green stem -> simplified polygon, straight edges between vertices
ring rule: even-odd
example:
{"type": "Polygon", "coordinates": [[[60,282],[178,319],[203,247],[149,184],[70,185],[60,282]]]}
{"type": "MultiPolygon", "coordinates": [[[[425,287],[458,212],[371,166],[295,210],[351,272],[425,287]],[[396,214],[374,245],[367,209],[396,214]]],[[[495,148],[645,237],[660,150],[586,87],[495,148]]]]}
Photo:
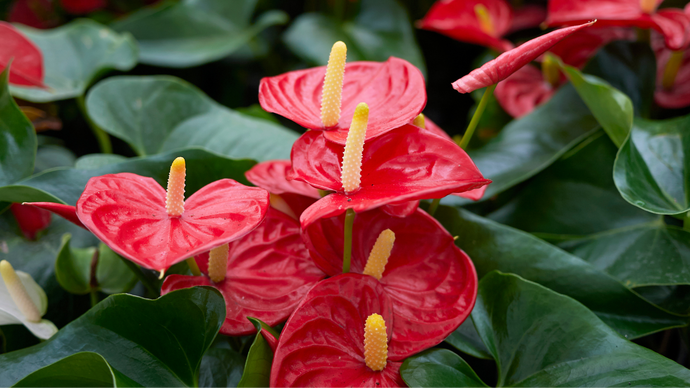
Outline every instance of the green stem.
{"type": "Polygon", "coordinates": [[[687,212],[685,218],[683,221],[683,229],[687,231],[690,231],[690,212],[687,212]]]}
{"type": "Polygon", "coordinates": [[[160,293],[155,285],[151,281],[142,271],[138,265],[132,262],[127,259],[120,256],[121,260],[126,264],[135,275],[139,279],[149,292],[156,296],[160,296],[160,293]]]}
{"type": "Polygon", "coordinates": [[[348,273],[350,270],[351,259],[352,245],[352,232],[353,224],[356,213],[351,209],[347,209],[344,224],[344,238],[343,261],[343,273],[348,273]]]}
{"type": "Polygon", "coordinates": [[[428,214],[432,216],[434,216],[435,213],[440,203],[441,199],[442,198],[436,198],[435,200],[434,198],[428,210],[428,214]]]}
{"type": "Polygon", "coordinates": [[[87,112],[85,104],[83,95],[77,96],[77,105],[78,105],[83,117],[84,117],[96,138],[99,144],[100,149],[102,153],[108,154],[112,154],[112,145],[109,136],[102,128],[92,121],[87,112]]]}
{"type": "Polygon", "coordinates": [[[199,268],[194,258],[195,257],[191,257],[185,260],[193,276],[201,276],[201,273],[199,268]]]}
{"type": "Polygon", "coordinates": [[[97,305],[99,301],[98,295],[98,291],[94,289],[91,289],[90,291],[90,295],[91,307],[93,307],[97,305]]]}
{"type": "Polygon", "coordinates": [[[484,93],[477,108],[474,113],[472,118],[465,132],[459,145],[462,149],[466,149],[476,128],[490,98],[491,97],[496,86],[496,83],[486,88],[484,93]]]}

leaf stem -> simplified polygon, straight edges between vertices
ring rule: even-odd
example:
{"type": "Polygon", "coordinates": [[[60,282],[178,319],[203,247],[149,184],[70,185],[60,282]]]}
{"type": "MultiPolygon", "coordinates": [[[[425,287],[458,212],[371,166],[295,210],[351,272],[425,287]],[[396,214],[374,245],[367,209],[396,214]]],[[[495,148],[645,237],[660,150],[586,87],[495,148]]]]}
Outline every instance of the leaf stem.
{"type": "Polygon", "coordinates": [[[78,105],[83,117],[87,122],[93,133],[98,141],[101,152],[107,154],[112,154],[112,145],[109,136],[102,128],[92,121],[87,112],[83,95],[81,95],[76,98],[78,105]]]}
{"type": "Polygon", "coordinates": [[[90,291],[90,297],[91,307],[93,307],[97,305],[99,303],[98,292],[96,289],[91,288],[90,291]]]}
{"type": "Polygon", "coordinates": [[[160,296],[160,293],[155,285],[151,281],[143,272],[140,267],[136,264],[125,258],[118,255],[121,259],[130,269],[135,275],[142,283],[151,294],[157,297],[160,296]]]}
{"type": "Polygon", "coordinates": [[[489,100],[492,95],[495,88],[497,84],[494,84],[488,87],[487,87],[483,95],[477,108],[474,113],[472,118],[463,136],[459,145],[462,149],[466,148],[470,141],[476,128],[489,100]]]}
{"type": "Polygon", "coordinates": [[[435,198],[437,199],[433,199],[429,208],[427,212],[429,215],[434,216],[435,213],[440,203],[441,199],[442,198],[435,198]]]}
{"type": "Polygon", "coordinates": [[[344,223],[344,237],[343,260],[343,273],[347,273],[350,272],[351,257],[352,247],[352,234],[353,224],[355,217],[356,213],[351,209],[347,209],[345,218],[344,223]]]}

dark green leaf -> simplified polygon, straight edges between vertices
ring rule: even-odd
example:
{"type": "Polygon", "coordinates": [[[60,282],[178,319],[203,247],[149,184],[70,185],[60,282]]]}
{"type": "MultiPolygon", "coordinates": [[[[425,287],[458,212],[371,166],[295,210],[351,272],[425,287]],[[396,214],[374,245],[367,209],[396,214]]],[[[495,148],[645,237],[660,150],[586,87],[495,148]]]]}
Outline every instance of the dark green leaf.
{"type": "Polygon", "coordinates": [[[299,135],[275,123],[241,114],[217,104],[195,87],[179,79],[167,76],[151,77],[133,77],[123,76],[110,78],[95,86],[89,93],[87,100],[88,112],[93,121],[110,134],[127,142],[140,155],[154,154],[192,146],[200,146],[231,158],[250,158],[260,161],[272,159],[288,159],[292,144],[299,135]]]}
{"type": "Polygon", "coordinates": [[[610,326],[628,338],[634,338],[669,328],[688,325],[688,317],[679,316],[660,309],[642,298],[614,278],[579,258],[574,256],[527,233],[485,219],[463,210],[444,207],[437,212],[437,217],[451,234],[459,236],[455,243],[472,258],[480,278],[494,270],[515,273],[529,280],[537,282],[557,292],[570,296],[582,303],[594,312],[610,326]]]}
{"type": "Polygon", "coordinates": [[[242,376],[245,363],[245,359],[243,356],[231,349],[217,348],[212,348],[207,351],[202,360],[200,370],[199,387],[236,387],[242,376]]]}
{"type": "Polygon", "coordinates": [[[481,359],[492,359],[491,355],[479,336],[471,320],[472,319],[466,319],[459,328],[454,331],[445,341],[462,352],[481,359]]]}
{"type": "Polygon", "coordinates": [[[404,381],[411,387],[489,387],[483,383],[469,365],[460,357],[451,351],[444,349],[431,349],[406,359],[400,369],[400,373],[404,381]]]}
{"type": "Polygon", "coordinates": [[[393,56],[407,60],[426,74],[426,69],[422,55],[414,37],[414,33],[406,11],[396,0],[362,0],[360,11],[353,21],[339,22],[325,15],[316,13],[308,13],[298,16],[285,33],[283,39],[290,49],[303,60],[315,65],[326,65],[332,45],[339,40],[345,42],[348,47],[348,61],[384,61],[393,56]]]}
{"type": "Polygon", "coordinates": [[[16,97],[35,102],[46,102],[67,99],[83,95],[88,85],[110,70],[127,71],[134,67],[137,61],[137,48],[134,39],[128,34],[118,34],[106,27],[89,19],[80,19],[52,30],[39,30],[19,25],[20,30],[39,47],[43,55],[45,74],[44,83],[49,87],[46,89],[12,86],[11,93],[16,97]]]}
{"type": "Polygon", "coordinates": [[[153,8],[145,8],[111,25],[115,30],[129,32],[137,39],[140,49],[140,62],[148,64],[167,67],[191,67],[217,60],[234,53],[259,33],[269,26],[287,23],[288,17],[283,11],[270,11],[260,16],[254,25],[250,24],[251,19],[257,0],[184,0],[180,2],[165,2],[153,8]]]}
{"type": "Polygon", "coordinates": [[[85,314],[62,329],[49,340],[38,345],[0,356],[0,385],[9,386],[36,370],[75,353],[86,351],[98,353],[111,365],[134,383],[145,386],[195,386],[202,357],[213,341],[225,317],[225,306],[222,296],[215,289],[207,287],[196,287],[172,292],[156,300],[149,300],[125,294],[113,295],[101,302],[85,314]]]}
{"type": "Polygon", "coordinates": [[[98,290],[107,294],[112,294],[128,292],[136,285],[137,279],[135,275],[123,261],[124,260],[106,245],[100,242],[98,249],[99,255],[96,273],[96,278],[98,282],[98,290]]]}
{"type": "Polygon", "coordinates": [[[0,185],[11,184],[32,174],[37,147],[37,141],[34,129],[31,123],[21,111],[10,94],[8,88],[8,76],[11,63],[0,75],[0,185]]]}
{"type": "Polygon", "coordinates": [[[63,146],[50,144],[48,145],[42,145],[38,147],[33,174],[35,174],[51,168],[60,167],[71,167],[75,165],[76,157],[73,152],[63,146]]]}
{"type": "MultiPolygon", "coordinates": [[[[582,102],[572,86],[566,85],[555,94],[551,100],[528,115],[507,125],[498,136],[483,147],[467,152],[485,177],[492,180],[483,198],[487,199],[535,175],[547,167],[571,148],[596,130],[599,126],[587,107],[582,102]]],[[[472,201],[449,195],[442,203],[465,204],[472,201]]]]}
{"type": "Polygon", "coordinates": [[[115,154],[90,154],[81,157],[76,160],[74,167],[78,169],[88,170],[91,169],[96,169],[112,164],[123,162],[127,160],[127,158],[123,156],[115,154]]]}
{"type": "Polygon", "coordinates": [[[271,367],[274,355],[273,351],[261,333],[262,330],[266,330],[277,339],[279,335],[275,330],[261,321],[251,317],[247,317],[254,325],[258,331],[254,341],[250,347],[243,373],[242,378],[238,384],[238,387],[268,387],[270,382],[271,367]]]}
{"type": "Polygon", "coordinates": [[[27,376],[15,384],[14,387],[105,387],[128,386],[136,386],[136,382],[134,384],[112,368],[103,357],[96,353],[90,352],[80,352],[64,358],[54,363],[40,369],[27,376]]]}
{"type": "Polygon", "coordinates": [[[565,65],[561,63],[561,67],[566,75],[594,116],[604,129],[616,146],[620,147],[630,131],[634,115],[632,102],[628,96],[613,87],[605,81],[597,77],[581,73],[577,68],[565,65]]]}
{"type": "Polygon", "coordinates": [[[661,121],[652,121],[641,119],[635,119],[633,129],[620,150],[614,166],[614,179],[617,187],[624,199],[636,206],[654,214],[678,214],[690,211],[690,158],[687,154],[690,150],[690,116],[661,121]]]}
{"type": "Polygon", "coordinates": [[[87,169],[70,168],[66,169],[54,169],[34,176],[10,186],[0,187],[0,201],[30,202],[41,201],[59,202],[75,205],[89,178],[106,174],[124,172],[130,172],[154,178],[164,187],[167,183],[171,162],[179,156],[185,157],[187,170],[186,181],[186,192],[190,195],[207,184],[219,179],[230,178],[248,185],[243,173],[253,166],[254,162],[247,160],[234,160],[200,149],[192,148],[148,157],[129,159],[120,163],[108,164],[102,167],[87,169]]]}

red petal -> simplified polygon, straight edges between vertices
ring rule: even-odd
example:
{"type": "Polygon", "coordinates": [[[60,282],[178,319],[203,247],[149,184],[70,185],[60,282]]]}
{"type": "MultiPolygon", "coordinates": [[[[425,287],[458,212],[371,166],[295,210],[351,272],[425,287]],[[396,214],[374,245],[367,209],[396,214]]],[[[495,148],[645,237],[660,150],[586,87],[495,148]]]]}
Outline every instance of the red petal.
{"type": "Polygon", "coordinates": [[[52,0],[16,0],[10,9],[7,20],[12,23],[20,23],[34,28],[45,29],[57,26],[60,21],[55,11],[52,0]]]}
{"type": "Polygon", "coordinates": [[[0,67],[4,69],[12,60],[9,77],[9,82],[15,85],[45,87],[43,83],[43,60],[42,55],[38,47],[14,27],[8,23],[0,21],[0,67]]]}
{"type": "MultiPolygon", "coordinates": [[[[383,205],[428,198],[440,198],[452,193],[475,189],[490,183],[478,170],[467,154],[454,143],[415,126],[406,125],[367,142],[364,147],[360,190],[349,194],[338,192],[323,197],[303,212],[300,218],[303,228],[320,217],[332,217],[342,213],[349,207],[360,213],[383,205]]],[[[340,166],[344,147],[325,139],[319,132],[309,131],[300,137],[295,143],[292,150],[293,171],[297,178],[322,189],[341,191],[340,166]]]]}
{"type": "Polygon", "coordinates": [[[258,163],[244,174],[250,182],[257,186],[265,189],[274,194],[292,193],[316,199],[321,198],[318,190],[303,182],[287,179],[287,172],[292,168],[290,160],[273,160],[258,163]]]}
{"type": "Polygon", "coordinates": [[[682,108],[690,105],[690,49],[685,49],[683,61],[674,81],[672,88],[668,89],[663,87],[663,78],[666,65],[672,53],[663,43],[659,44],[658,39],[653,39],[652,42],[656,55],[657,63],[657,86],[654,97],[657,104],[663,108],[674,109],[682,108]]]}
{"type": "Polygon", "coordinates": [[[573,33],[583,28],[590,26],[594,22],[590,22],[576,26],[563,28],[541,36],[531,40],[512,50],[505,52],[495,59],[474,70],[470,73],[456,81],[452,85],[459,93],[468,93],[481,88],[495,84],[505,79],[518,70],[541,55],[561,40],[573,33]]]}
{"type": "Polygon", "coordinates": [[[500,38],[507,34],[510,28],[512,19],[512,10],[505,0],[442,0],[434,3],[424,18],[417,23],[419,28],[436,31],[459,41],[490,47],[500,52],[510,50],[514,46],[508,41],[500,38]],[[494,34],[488,34],[481,29],[480,24],[475,12],[475,7],[478,3],[484,5],[489,13],[494,29],[494,34]]]}
{"type": "Polygon", "coordinates": [[[673,50],[676,50],[684,48],[690,43],[690,17],[681,10],[679,9],[663,9],[650,16],[655,24],[653,28],[661,33],[665,38],[666,46],[673,50]]]}
{"type": "MultiPolygon", "coordinates": [[[[465,320],[474,306],[477,290],[477,276],[473,264],[467,255],[455,246],[453,237],[432,217],[420,210],[406,218],[394,218],[378,210],[357,214],[353,227],[353,246],[351,268],[352,273],[362,273],[371,250],[380,232],[390,228],[395,234],[394,246],[380,282],[391,299],[395,316],[394,332],[389,351],[389,358],[402,359],[441,342],[465,320]]],[[[343,239],[330,236],[343,236],[344,216],[319,220],[304,230],[303,236],[316,264],[330,276],[342,272],[343,239]]]]}
{"type": "Polygon", "coordinates": [[[76,213],[76,207],[68,205],[49,202],[31,202],[29,203],[23,203],[23,205],[26,205],[41,209],[43,209],[58,215],[63,218],[71,222],[76,225],[86,229],[79,219],[76,213]]]}
{"type": "Polygon", "coordinates": [[[16,220],[23,235],[30,240],[34,240],[38,232],[49,226],[51,219],[51,215],[48,211],[28,206],[24,206],[18,203],[12,203],[10,209],[16,220]]]}
{"type": "Polygon", "coordinates": [[[274,354],[276,350],[278,345],[278,339],[277,339],[270,333],[266,330],[261,329],[261,334],[262,336],[269,345],[274,354]]]}
{"type": "MultiPolygon", "coordinates": [[[[226,303],[227,313],[225,321],[220,330],[222,334],[235,336],[256,333],[256,327],[245,317],[250,316],[261,320],[270,326],[284,322],[311,288],[325,276],[314,264],[301,238],[299,225],[296,220],[274,209],[269,209],[264,222],[252,232],[241,239],[230,243],[227,272],[225,280],[215,284],[207,276],[193,276],[171,275],[166,278],[162,288],[163,294],[179,289],[202,285],[214,286],[223,294],[226,303]]],[[[208,252],[194,256],[201,271],[207,275],[208,261],[208,252]]]]}
{"type": "Polygon", "coordinates": [[[61,0],[62,7],[70,14],[84,14],[92,12],[105,7],[106,3],[105,0],[61,0]]]}
{"type": "Polygon", "coordinates": [[[115,252],[146,268],[161,271],[189,257],[244,236],[258,226],[264,217],[268,207],[268,192],[259,188],[250,188],[228,179],[216,181],[202,188],[185,201],[185,211],[181,217],[170,219],[165,209],[165,191],[155,180],[129,173],[120,173],[91,178],[77,203],[77,214],[84,225],[115,252]]]}
{"type": "MultiPolygon", "coordinates": [[[[383,371],[375,372],[366,366],[364,359],[364,328],[367,317],[375,313],[380,314],[385,320],[389,337],[395,324],[390,301],[377,280],[369,276],[354,274],[344,274],[322,281],[312,288],[290,318],[280,336],[271,371],[271,386],[288,387],[286,386],[389,387],[406,386],[400,377],[399,370],[402,359],[394,359],[389,356],[389,361],[383,371]]],[[[389,341],[389,354],[395,345],[389,341]]]]}
{"type": "MultiPolygon", "coordinates": [[[[392,56],[385,62],[351,62],[346,65],[342,99],[341,116],[338,126],[326,129],[327,137],[332,140],[344,145],[356,105],[362,102],[368,103],[370,113],[366,138],[370,139],[400,126],[411,120],[421,112],[426,103],[426,95],[424,79],[420,71],[407,61],[392,56]]],[[[262,107],[267,111],[279,114],[307,128],[320,131],[325,129],[322,124],[320,116],[321,102],[321,92],[326,68],[322,66],[310,69],[290,72],[278,76],[263,78],[260,85],[259,100],[262,107]]]]}
{"type": "Polygon", "coordinates": [[[417,209],[419,205],[419,199],[414,201],[410,201],[397,204],[388,204],[380,208],[387,214],[394,217],[406,217],[414,213],[417,209]]]}
{"type": "Polygon", "coordinates": [[[457,196],[459,197],[468,199],[474,201],[478,201],[483,198],[483,197],[488,186],[484,186],[480,188],[459,193],[452,193],[451,195],[457,196]]]}
{"type": "Polygon", "coordinates": [[[534,5],[525,5],[521,7],[513,10],[513,18],[508,33],[511,33],[527,29],[538,27],[541,23],[545,21],[547,15],[546,11],[542,6],[534,5]]]}
{"type": "Polygon", "coordinates": [[[571,35],[555,45],[549,51],[559,57],[565,64],[579,68],[582,68],[593,55],[603,46],[613,41],[620,40],[626,40],[633,41],[637,39],[636,32],[630,28],[614,27],[594,27],[581,30],[571,35]]]}
{"type": "Polygon", "coordinates": [[[427,117],[425,117],[425,128],[432,133],[438,136],[440,136],[450,141],[453,141],[451,137],[442,129],[431,120],[427,117]]]}
{"type": "Polygon", "coordinates": [[[498,84],[495,90],[495,97],[504,110],[512,116],[518,118],[530,113],[535,108],[550,99],[556,90],[547,82],[543,78],[542,72],[534,66],[528,65],[523,67],[506,79],[498,84]]]}

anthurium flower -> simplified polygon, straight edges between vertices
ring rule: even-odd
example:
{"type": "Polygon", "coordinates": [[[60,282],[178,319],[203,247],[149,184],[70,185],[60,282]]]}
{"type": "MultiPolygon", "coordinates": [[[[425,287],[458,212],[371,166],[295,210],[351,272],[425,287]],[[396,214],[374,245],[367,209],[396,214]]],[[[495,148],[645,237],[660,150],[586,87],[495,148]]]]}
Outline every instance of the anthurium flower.
{"type": "Polygon", "coordinates": [[[51,216],[50,212],[36,207],[24,206],[18,203],[14,203],[10,206],[10,210],[14,216],[22,233],[27,239],[34,240],[38,232],[50,226],[51,216]]]}
{"type": "Polygon", "coordinates": [[[5,69],[11,61],[12,63],[9,75],[9,80],[10,84],[26,86],[46,87],[43,83],[44,72],[43,67],[43,58],[40,49],[11,24],[0,21],[0,68],[5,69]]]}
{"type": "Polygon", "coordinates": [[[162,287],[162,294],[183,288],[198,286],[213,286],[224,295],[227,309],[226,319],[219,332],[228,335],[244,335],[256,333],[256,329],[246,316],[257,318],[272,326],[282,322],[291,314],[310,288],[326,276],[316,267],[301,239],[299,223],[288,215],[274,209],[269,209],[264,222],[252,232],[240,239],[205,253],[195,256],[195,260],[204,276],[168,275],[162,287]],[[215,257],[217,252],[223,253],[220,257],[215,257]]]}
{"type": "Polygon", "coordinates": [[[547,14],[546,9],[538,5],[527,4],[513,9],[513,16],[510,28],[509,33],[537,27],[545,21],[547,14]]]}
{"type": "Polygon", "coordinates": [[[474,70],[467,75],[459,79],[452,84],[454,89],[461,93],[468,93],[481,88],[493,85],[505,79],[517,71],[521,68],[537,58],[557,43],[573,33],[593,24],[595,22],[591,22],[583,24],[560,29],[531,40],[523,44],[516,48],[502,54],[495,59],[474,70]]]}
{"type": "Polygon", "coordinates": [[[86,227],[82,224],[77,215],[75,207],[68,205],[49,202],[25,202],[21,204],[25,207],[31,207],[53,213],[71,222],[76,225],[86,229],[86,227]]]}
{"type": "Polygon", "coordinates": [[[663,0],[550,0],[548,4],[548,16],[546,22],[549,26],[578,24],[590,20],[597,19],[600,26],[625,26],[643,28],[652,28],[663,35],[667,46],[673,50],[678,50],[686,44],[687,39],[686,32],[690,25],[690,18],[679,9],[657,9],[663,0]]]}
{"type": "Polygon", "coordinates": [[[91,178],[76,205],[77,215],[84,226],[92,232],[115,252],[144,267],[162,272],[172,265],[187,258],[242,237],[257,227],[263,219],[269,204],[269,193],[264,189],[247,187],[233,180],[225,179],[214,182],[204,187],[184,201],[185,162],[183,158],[177,158],[172,164],[167,193],[154,179],[130,173],[110,174],[91,178]]]}
{"type": "Polygon", "coordinates": [[[327,67],[320,67],[290,72],[273,77],[262,78],[260,86],[259,101],[263,109],[287,118],[308,129],[323,131],[329,140],[344,144],[355,108],[361,102],[366,102],[374,113],[370,118],[366,139],[370,139],[405,124],[421,113],[426,103],[425,79],[417,68],[405,60],[393,57],[382,63],[361,61],[345,64],[344,44],[337,42],[330,56],[327,78],[327,67]]]}
{"type": "Polygon", "coordinates": [[[510,31],[513,17],[510,5],[505,0],[440,0],[435,2],[424,18],[416,24],[419,28],[436,31],[457,40],[492,48],[500,52],[509,50],[514,47],[511,42],[502,38],[510,31]]]}
{"type": "MultiPolygon", "coordinates": [[[[690,105],[690,47],[686,46],[685,48],[678,50],[671,50],[666,47],[660,35],[654,35],[651,41],[652,47],[655,52],[657,61],[657,88],[655,94],[655,101],[659,106],[672,109],[685,107],[690,105]]],[[[690,3],[684,9],[685,14],[690,17],[690,3]]],[[[690,33],[690,27],[687,32],[690,33]]]]}
{"type": "Polygon", "coordinates": [[[38,338],[47,339],[57,332],[58,330],[52,322],[40,318],[47,312],[48,300],[46,294],[30,275],[21,271],[15,271],[9,262],[3,259],[0,263],[0,325],[21,324],[25,326],[38,338]]]}
{"type": "MultiPolygon", "coordinates": [[[[300,219],[303,228],[321,217],[333,217],[350,209],[360,212],[389,204],[397,204],[418,199],[442,197],[451,193],[477,189],[491,182],[484,178],[466,153],[454,143],[421,128],[408,124],[352,148],[360,151],[351,154],[352,158],[344,156],[350,142],[345,147],[329,140],[318,131],[308,131],[295,142],[292,149],[292,172],[294,179],[304,181],[314,187],[332,192],[305,210],[300,219]]],[[[365,139],[362,133],[359,140],[365,139]]]]}
{"type": "MultiPolygon", "coordinates": [[[[454,239],[435,219],[420,209],[405,218],[390,217],[382,211],[376,209],[358,214],[354,221],[352,241],[353,245],[350,272],[368,274],[377,278],[392,302],[396,330],[391,339],[397,350],[405,354],[413,354],[439,343],[462,323],[470,313],[475,302],[477,290],[477,276],[471,259],[454,244],[454,239]]],[[[303,238],[317,266],[331,277],[342,272],[342,262],[343,240],[331,237],[343,235],[344,216],[320,219],[303,230],[303,238]]]]}
{"type": "Polygon", "coordinates": [[[411,354],[398,348],[396,343],[390,339],[397,334],[398,327],[394,317],[391,302],[379,281],[369,275],[343,274],[322,281],[312,288],[288,320],[280,336],[271,369],[270,387],[334,386],[339,387],[395,387],[406,386],[399,373],[402,362],[411,354]]]}

